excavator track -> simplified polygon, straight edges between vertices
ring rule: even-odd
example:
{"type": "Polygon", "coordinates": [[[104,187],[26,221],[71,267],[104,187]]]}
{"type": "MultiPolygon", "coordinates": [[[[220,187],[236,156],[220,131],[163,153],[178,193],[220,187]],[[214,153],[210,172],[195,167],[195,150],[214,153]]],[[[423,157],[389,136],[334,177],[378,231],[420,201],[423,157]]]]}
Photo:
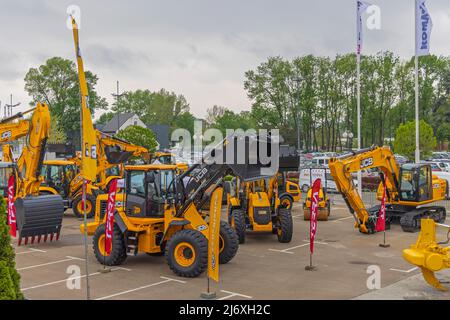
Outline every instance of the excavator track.
{"type": "Polygon", "coordinates": [[[405,213],[400,220],[400,224],[404,232],[416,232],[420,231],[421,225],[420,220],[426,218],[434,219],[433,220],[438,223],[443,223],[446,218],[446,211],[445,207],[437,206],[428,206],[426,207],[420,207],[405,213]]]}

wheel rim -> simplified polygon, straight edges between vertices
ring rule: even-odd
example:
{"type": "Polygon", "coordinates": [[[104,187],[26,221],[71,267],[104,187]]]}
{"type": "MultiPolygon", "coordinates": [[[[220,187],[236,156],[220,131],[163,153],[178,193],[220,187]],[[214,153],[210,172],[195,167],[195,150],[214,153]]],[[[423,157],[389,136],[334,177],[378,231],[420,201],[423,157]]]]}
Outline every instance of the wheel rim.
{"type": "Polygon", "coordinates": [[[196,257],[195,251],[192,245],[186,242],[180,242],[175,248],[174,253],[174,257],[176,262],[183,267],[187,267],[191,266],[194,262],[196,257]]]}
{"type": "Polygon", "coordinates": [[[106,240],[105,234],[103,234],[99,237],[98,242],[98,246],[99,252],[100,252],[102,256],[108,256],[110,255],[106,253],[105,244],[105,238],[106,240]]]}
{"type": "MultiPolygon", "coordinates": [[[[85,204],[86,214],[88,215],[90,214],[92,209],[92,205],[90,201],[87,199],[86,198],[85,204]]],[[[77,205],[77,209],[79,213],[83,215],[84,214],[83,205],[83,201],[79,201],[77,205]]]]}
{"type": "Polygon", "coordinates": [[[288,209],[290,209],[291,205],[291,203],[289,199],[285,198],[281,201],[282,206],[288,209]]]}

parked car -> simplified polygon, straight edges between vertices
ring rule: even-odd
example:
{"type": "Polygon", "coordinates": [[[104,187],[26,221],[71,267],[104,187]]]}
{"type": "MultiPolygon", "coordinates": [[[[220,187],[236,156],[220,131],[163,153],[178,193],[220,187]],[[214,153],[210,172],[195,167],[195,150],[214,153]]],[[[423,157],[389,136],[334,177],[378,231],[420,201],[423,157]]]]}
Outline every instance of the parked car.
{"type": "Polygon", "coordinates": [[[433,171],[441,171],[448,172],[447,170],[447,166],[444,162],[438,161],[428,161],[425,163],[428,163],[433,165],[439,168],[441,170],[434,170],[432,165],[432,167],[433,171]]]}
{"type": "Polygon", "coordinates": [[[410,162],[408,158],[404,156],[398,154],[394,154],[395,158],[397,164],[400,165],[410,162]]]}

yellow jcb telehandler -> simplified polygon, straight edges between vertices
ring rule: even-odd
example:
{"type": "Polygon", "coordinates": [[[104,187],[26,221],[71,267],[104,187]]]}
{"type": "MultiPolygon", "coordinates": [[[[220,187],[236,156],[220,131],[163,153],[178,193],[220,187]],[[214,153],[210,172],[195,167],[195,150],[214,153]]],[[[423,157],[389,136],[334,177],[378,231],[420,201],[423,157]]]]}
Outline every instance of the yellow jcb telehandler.
{"type": "MultiPolygon", "coordinates": [[[[261,164],[224,164],[218,164],[207,161],[211,155],[206,157],[179,176],[176,165],[151,164],[143,165],[125,166],[125,186],[123,194],[117,193],[114,231],[111,254],[107,255],[105,251],[105,227],[107,195],[98,195],[97,200],[97,208],[94,221],[88,224],[87,231],[89,235],[93,235],[94,253],[99,263],[109,265],[118,265],[123,263],[128,255],[135,255],[141,252],[153,255],[165,254],[168,265],[177,275],[185,277],[196,277],[206,270],[207,260],[207,248],[209,233],[209,214],[202,210],[203,204],[209,199],[208,195],[218,188],[222,189],[222,181],[224,176],[231,173],[245,180],[261,179],[266,177],[260,173],[261,164]]],[[[219,262],[223,264],[229,262],[236,254],[238,247],[238,238],[227,222],[222,221],[220,225],[220,249],[219,262]]],[[[223,150],[234,144],[234,137],[228,137],[223,144],[223,150]]],[[[214,149],[214,156],[225,155],[225,151],[214,149]]],[[[80,231],[84,232],[83,224],[80,231]]]]}

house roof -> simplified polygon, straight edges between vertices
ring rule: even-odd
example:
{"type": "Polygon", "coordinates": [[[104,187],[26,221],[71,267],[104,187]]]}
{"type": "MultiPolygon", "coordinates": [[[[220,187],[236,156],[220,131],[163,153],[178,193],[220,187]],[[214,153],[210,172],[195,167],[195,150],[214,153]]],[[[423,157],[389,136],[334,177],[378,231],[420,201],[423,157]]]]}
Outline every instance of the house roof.
{"type": "Polygon", "coordinates": [[[119,113],[121,114],[116,114],[112,119],[103,126],[102,131],[107,133],[110,132],[114,132],[118,131],[121,126],[129,119],[135,115],[134,113],[119,113]]]}
{"type": "Polygon", "coordinates": [[[159,145],[160,150],[164,150],[169,148],[170,147],[169,136],[170,129],[168,125],[164,124],[155,124],[151,125],[147,125],[147,127],[153,131],[160,146],[159,145]]]}

